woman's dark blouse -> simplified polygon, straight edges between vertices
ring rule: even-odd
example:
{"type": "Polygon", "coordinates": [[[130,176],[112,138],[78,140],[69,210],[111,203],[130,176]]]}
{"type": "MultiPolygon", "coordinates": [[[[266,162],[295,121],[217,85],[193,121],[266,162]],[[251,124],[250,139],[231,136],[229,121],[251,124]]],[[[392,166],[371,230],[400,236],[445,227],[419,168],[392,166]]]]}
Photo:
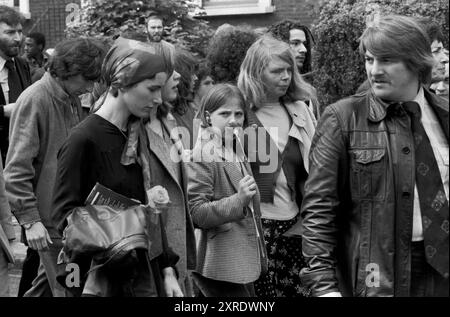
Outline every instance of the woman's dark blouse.
{"type": "MultiPolygon", "coordinates": [[[[125,166],[120,163],[122,154],[126,141],[126,136],[113,124],[97,115],[92,114],[72,130],[70,135],[61,148],[58,154],[58,165],[54,191],[52,217],[55,226],[62,232],[66,224],[66,218],[73,208],[85,205],[85,201],[90,192],[97,182],[122,195],[145,203],[145,192],[141,167],[137,164],[125,166]]],[[[161,269],[170,266],[174,267],[178,260],[178,256],[169,248],[162,254],[150,261],[151,269],[150,275],[144,272],[149,269],[137,269],[143,265],[135,264],[137,277],[134,279],[139,282],[135,285],[131,296],[150,296],[149,294],[162,294],[162,287],[163,283],[161,269]]],[[[128,275],[121,277],[121,273],[114,273],[114,279],[118,284],[128,280],[128,275]]],[[[90,260],[83,259],[80,264],[86,272],[89,267],[90,260]]],[[[138,250],[137,255],[140,263],[147,256],[138,250]]],[[[129,289],[125,287],[122,291],[129,289]]]]}
{"type": "Polygon", "coordinates": [[[114,125],[96,114],[92,114],[72,130],[69,136],[58,153],[58,167],[54,189],[52,219],[55,225],[62,232],[65,226],[67,216],[73,208],[85,205],[85,201],[90,192],[97,182],[118,193],[145,203],[145,192],[141,167],[137,164],[125,166],[120,163],[121,157],[126,141],[125,135],[114,125]]]}

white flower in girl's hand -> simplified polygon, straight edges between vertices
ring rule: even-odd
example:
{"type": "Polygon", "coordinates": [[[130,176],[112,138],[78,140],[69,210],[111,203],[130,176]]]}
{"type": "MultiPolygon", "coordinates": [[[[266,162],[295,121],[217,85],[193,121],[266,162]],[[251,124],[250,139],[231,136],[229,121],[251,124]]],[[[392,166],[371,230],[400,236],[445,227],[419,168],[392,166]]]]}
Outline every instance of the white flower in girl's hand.
{"type": "Polygon", "coordinates": [[[157,185],[147,191],[148,203],[149,206],[154,209],[156,213],[160,213],[168,208],[169,202],[170,204],[170,199],[167,190],[163,187],[159,185],[157,185]]]}

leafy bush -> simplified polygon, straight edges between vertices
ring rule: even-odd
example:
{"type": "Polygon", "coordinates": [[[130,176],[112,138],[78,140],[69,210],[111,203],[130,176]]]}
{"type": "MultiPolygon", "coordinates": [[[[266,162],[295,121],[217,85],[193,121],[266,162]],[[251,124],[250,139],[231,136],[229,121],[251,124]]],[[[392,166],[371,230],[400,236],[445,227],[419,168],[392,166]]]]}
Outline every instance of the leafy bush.
{"type": "Polygon", "coordinates": [[[178,0],[146,0],[140,1],[118,0],[92,0],[88,5],[82,8],[81,13],[81,22],[69,25],[65,32],[68,37],[85,36],[90,36],[111,39],[123,33],[134,33],[146,38],[146,17],[153,13],[161,16],[164,20],[165,27],[163,37],[167,41],[182,46],[195,54],[205,56],[205,51],[212,33],[208,23],[204,20],[192,17],[191,13],[198,9],[197,6],[188,1],[178,0]]]}
{"type": "Polygon", "coordinates": [[[257,40],[258,36],[251,28],[242,26],[240,27],[231,27],[213,36],[208,47],[206,59],[211,70],[211,74],[216,82],[222,83],[224,82],[228,82],[236,84],[240,69],[240,67],[250,46],[257,40]]]}
{"type": "MultiPolygon", "coordinates": [[[[316,45],[313,53],[314,85],[317,89],[322,108],[344,97],[354,94],[358,87],[366,78],[363,59],[359,54],[358,48],[360,44],[358,40],[365,28],[367,19],[378,13],[382,16],[389,14],[398,14],[411,16],[432,18],[442,27],[444,35],[449,33],[449,0],[443,0],[352,0],[330,0],[322,4],[319,17],[311,28],[316,37],[316,45]]],[[[448,36],[443,46],[448,47],[448,36]]]]}

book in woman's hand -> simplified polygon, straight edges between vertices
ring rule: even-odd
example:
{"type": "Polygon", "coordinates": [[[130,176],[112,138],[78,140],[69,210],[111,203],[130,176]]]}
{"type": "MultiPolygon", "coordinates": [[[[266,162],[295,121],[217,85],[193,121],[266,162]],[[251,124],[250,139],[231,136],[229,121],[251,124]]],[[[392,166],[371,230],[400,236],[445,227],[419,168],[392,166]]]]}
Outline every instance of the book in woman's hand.
{"type": "Polygon", "coordinates": [[[120,209],[124,209],[141,204],[141,202],[137,200],[129,198],[123,195],[119,194],[97,182],[86,199],[85,204],[96,205],[106,205],[115,208],[120,209]]]}

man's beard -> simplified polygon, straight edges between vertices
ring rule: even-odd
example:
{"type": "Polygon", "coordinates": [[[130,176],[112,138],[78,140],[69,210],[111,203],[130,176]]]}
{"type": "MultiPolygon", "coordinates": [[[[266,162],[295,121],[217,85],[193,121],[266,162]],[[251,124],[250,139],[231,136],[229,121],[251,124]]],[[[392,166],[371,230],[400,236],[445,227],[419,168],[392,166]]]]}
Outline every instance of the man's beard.
{"type": "Polygon", "coordinates": [[[20,46],[15,46],[11,45],[11,42],[3,40],[0,40],[0,51],[2,51],[4,55],[5,55],[8,57],[15,57],[19,54],[20,48],[20,46]]]}
{"type": "Polygon", "coordinates": [[[162,34],[160,34],[152,35],[148,34],[148,38],[150,42],[160,42],[162,39],[162,34]]]}

